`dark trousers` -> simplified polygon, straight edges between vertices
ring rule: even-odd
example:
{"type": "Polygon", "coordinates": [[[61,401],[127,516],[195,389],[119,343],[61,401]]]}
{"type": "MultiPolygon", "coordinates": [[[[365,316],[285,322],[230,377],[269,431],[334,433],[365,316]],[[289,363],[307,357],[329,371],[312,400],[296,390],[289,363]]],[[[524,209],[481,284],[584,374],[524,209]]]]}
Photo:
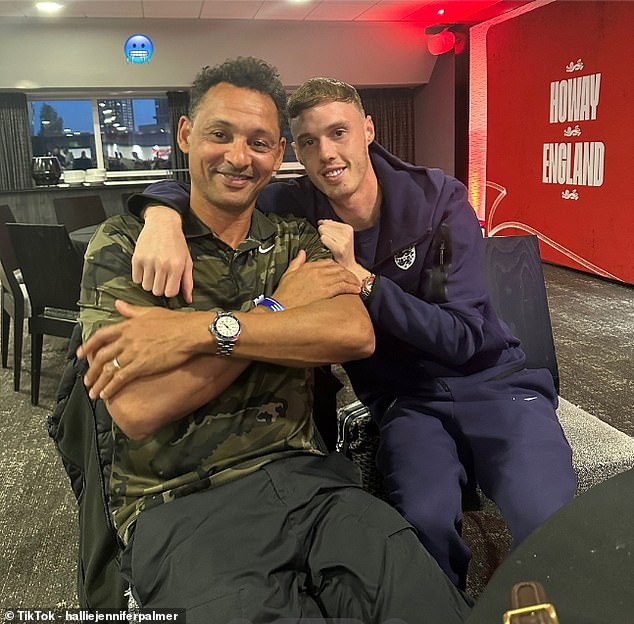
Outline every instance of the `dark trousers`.
{"type": "Polygon", "coordinates": [[[456,590],[421,544],[410,526],[394,509],[353,485],[358,473],[351,463],[336,452],[327,457],[299,456],[273,462],[254,473],[214,489],[184,497],[141,513],[132,542],[124,552],[124,563],[142,607],[187,608],[187,624],[296,622],[348,618],[348,623],[403,623],[448,624],[464,622],[469,610],[462,594],[456,590]]]}
{"type": "Polygon", "coordinates": [[[511,531],[515,544],[519,543],[551,514],[573,498],[576,486],[571,450],[556,416],[557,397],[549,371],[525,369],[502,379],[488,381],[481,376],[439,380],[432,395],[397,398],[383,413],[373,414],[380,426],[380,444],[377,456],[377,465],[384,478],[389,500],[417,530],[421,540],[453,582],[462,589],[465,585],[470,553],[460,534],[462,516],[461,493],[466,480],[465,457],[481,490],[498,505],[511,531]]]}

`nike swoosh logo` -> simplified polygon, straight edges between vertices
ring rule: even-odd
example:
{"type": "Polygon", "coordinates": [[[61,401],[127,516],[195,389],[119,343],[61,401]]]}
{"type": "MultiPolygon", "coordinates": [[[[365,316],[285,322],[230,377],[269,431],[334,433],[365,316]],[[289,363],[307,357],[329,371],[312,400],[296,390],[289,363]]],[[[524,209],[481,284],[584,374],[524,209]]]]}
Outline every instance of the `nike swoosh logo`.
{"type": "Polygon", "coordinates": [[[531,401],[536,400],[537,397],[533,396],[532,397],[528,397],[523,400],[527,401],[531,401]]]}
{"type": "Polygon", "coordinates": [[[259,252],[262,253],[267,253],[273,249],[274,248],[274,244],[273,244],[266,248],[263,248],[261,244],[259,247],[259,252]]]}

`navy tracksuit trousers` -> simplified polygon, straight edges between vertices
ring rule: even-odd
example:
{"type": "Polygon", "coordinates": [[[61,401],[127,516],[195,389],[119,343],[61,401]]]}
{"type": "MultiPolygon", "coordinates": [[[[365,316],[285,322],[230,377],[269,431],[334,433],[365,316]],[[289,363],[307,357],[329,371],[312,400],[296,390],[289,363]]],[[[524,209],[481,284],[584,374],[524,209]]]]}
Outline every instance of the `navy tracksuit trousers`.
{"type": "Polygon", "coordinates": [[[390,501],[418,531],[421,540],[453,582],[460,588],[465,588],[470,552],[460,535],[462,515],[461,490],[468,476],[473,476],[486,496],[496,502],[511,531],[515,546],[550,515],[573,498],[576,488],[576,477],[572,464],[572,453],[556,415],[557,397],[550,374],[546,369],[523,369],[502,379],[486,380],[483,373],[467,377],[438,379],[432,393],[395,398],[383,411],[372,409],[381,431],[377,465],[384,478],[390,501]]]}

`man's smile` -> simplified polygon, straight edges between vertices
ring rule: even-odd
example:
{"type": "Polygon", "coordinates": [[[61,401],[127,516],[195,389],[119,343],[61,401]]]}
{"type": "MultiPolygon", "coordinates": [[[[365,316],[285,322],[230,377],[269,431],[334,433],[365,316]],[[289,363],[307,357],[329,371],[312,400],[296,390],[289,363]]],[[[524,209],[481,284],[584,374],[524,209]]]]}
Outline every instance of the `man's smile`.
{"type": "Polygon", "coordinates": [[[253,179],[253,175],[233,173],[232,172],[216,171],[223,179],[226,185],[230,186],[241,187],[253,179]]]}
{"type": "Polygon", "coordinates": [[[345,169],[344,167],[340,167],[338,168],[329,170],[324,173],[323,176],[329,180],[333,181],[339,178],[343,175],[345,169]]]}

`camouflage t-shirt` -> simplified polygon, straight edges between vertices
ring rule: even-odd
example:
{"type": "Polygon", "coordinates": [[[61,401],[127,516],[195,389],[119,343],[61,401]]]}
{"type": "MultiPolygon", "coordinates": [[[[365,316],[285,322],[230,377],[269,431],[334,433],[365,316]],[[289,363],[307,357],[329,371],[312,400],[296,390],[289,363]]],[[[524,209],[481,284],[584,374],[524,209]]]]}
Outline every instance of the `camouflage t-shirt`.
{"type": "MultiPolygon", "coordinates": [[[[312,375],[310,370],[253,362],[235,382],[218,397],[186,417],[165,426],[141,441],[129,440],[113,422],[114,450],[109,487],[111,512],[120,537],[127,543],[135,519],[142,510],[194,492],[216,486],[254,471],[271,460],[297,452],[320,453],[314,441],[314,427],[311,415],[312,397],[312,375]]],[[[219,239],[193,215],[186,216],[183,227],[194,265],[193,304],[187,305],[181,296],[172,298],[156,297],[131,281],[131,260],[142,223],[130,216],[111,217],[97,230],[86,251],[80,299],[80,317],[85,339],[102,326],[122,320],[114,306],[116,298],[136,305],[161,306],[177,310],[205,310],[246,311],[253,308],[255,298],[272,294],[289,264],[300,249],[305,249],[309,261],[330,257],[330,252],[322,245],[314,228],[305,220],[264,214],[255,210],[247,239],[234,250],[219,239]]]]}

